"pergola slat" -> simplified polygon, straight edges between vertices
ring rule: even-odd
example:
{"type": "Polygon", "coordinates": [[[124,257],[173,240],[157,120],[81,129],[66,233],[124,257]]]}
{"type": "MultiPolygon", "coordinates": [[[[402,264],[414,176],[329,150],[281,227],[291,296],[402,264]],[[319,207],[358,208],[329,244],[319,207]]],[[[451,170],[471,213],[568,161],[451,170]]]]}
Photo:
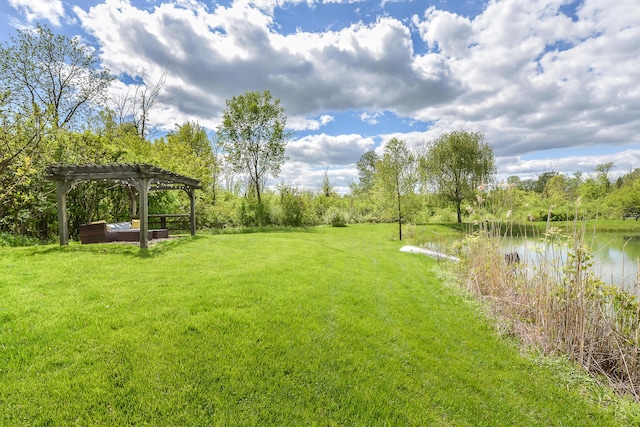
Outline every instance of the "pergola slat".
{"type": "Polygon", "coordinates": [[[190,204],[191,234],[195,236],[195,189],[202,189],[198,180],[188,177],[148,164],[117,164],[97,165],[93,164],[79,165],[64,164],[60,165],[50,165],[45,168],[47,173],[46,178],[56,182],[57,194],[60,245],[68,245],[68,228],[66,210],[66,195],[75,181],[109,181],[135,188],[140,196],[140,248],[148,248],[148,191],[169,190],[184,190],[190,197],[190,204]]]}

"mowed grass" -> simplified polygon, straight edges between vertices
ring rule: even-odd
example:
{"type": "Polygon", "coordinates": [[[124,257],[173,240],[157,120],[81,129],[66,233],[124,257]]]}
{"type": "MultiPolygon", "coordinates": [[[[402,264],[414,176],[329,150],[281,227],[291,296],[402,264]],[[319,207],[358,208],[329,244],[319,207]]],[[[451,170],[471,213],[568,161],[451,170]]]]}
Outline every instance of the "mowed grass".
{"type": "Polygon", "coordinates": [[[393,224],[247,234],[205,236],[158,244],[144,254],[136,247],[121,245],[79,245],[0,249],[0,422],[4,425],[127,425],[178,426],[205,425],[494,426],[619,425],[612,410],[588,401],[550,370],[521,355],[516,344],[497,338],[491,324],[458,293],[436,279],[436,262],[423,256],[399,252],[393,224]]]}

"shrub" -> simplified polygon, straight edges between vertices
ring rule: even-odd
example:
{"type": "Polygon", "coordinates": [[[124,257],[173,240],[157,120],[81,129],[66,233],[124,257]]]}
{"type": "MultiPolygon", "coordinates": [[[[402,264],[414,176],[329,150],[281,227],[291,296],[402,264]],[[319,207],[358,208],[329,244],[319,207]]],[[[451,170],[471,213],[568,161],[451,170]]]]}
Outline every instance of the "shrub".
{"type": "Polygon", "coordinates": [[[307,209],[305,202],[299,190],[293,187],[286,185],[282,185],[279,187],[280,193],[280,201],[279,206],[281,210],[280,213],[280,221],[281,225],[299,227],[305,224],[304,223],[305,213],[307,209]]]}
{"type": "Polygon", "coordinates": [[[5,233],[0,233],[0,247],[4,246],[5,247],[35,246],[44,243],[36,238],[25,236],[21,236],[5,233]]]}
{"type": "Polygon", "coordinates": [[[337,207],[333,206],[329,208],[324,217],[325,224],[331,225],[333,227],[345,227],[348,221],[348,216],[347,212],[337,207]]]}

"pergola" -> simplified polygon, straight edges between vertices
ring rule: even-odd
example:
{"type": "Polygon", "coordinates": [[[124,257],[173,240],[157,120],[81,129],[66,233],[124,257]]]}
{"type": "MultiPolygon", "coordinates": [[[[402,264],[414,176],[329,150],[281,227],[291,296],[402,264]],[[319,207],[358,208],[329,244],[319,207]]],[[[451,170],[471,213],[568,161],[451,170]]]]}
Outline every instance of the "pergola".
{"type": "MultiPolygon", "coordinates": [[[[156,190],[183,190],[190,196],[190,220],[191,234],[195,235],[196,231],[195,220],[195,189],[202,189],[198,180],[181,175],[148,164],[64,165],[49,165],[45,169],[47,173],[46,178],[55,181],[57,197],[57,209],[59,225],[59,237],[61,246],[68,245],[69,236],[66,203],[66,197],[75,182],[84,181],[111,181],[134,189],[139,193],[140,241],[140,248],[148,248],[148,192],[156,190]]],[[[135,215],[135,193],[133,193],[131,205],[132,215],[135,215]]]]}

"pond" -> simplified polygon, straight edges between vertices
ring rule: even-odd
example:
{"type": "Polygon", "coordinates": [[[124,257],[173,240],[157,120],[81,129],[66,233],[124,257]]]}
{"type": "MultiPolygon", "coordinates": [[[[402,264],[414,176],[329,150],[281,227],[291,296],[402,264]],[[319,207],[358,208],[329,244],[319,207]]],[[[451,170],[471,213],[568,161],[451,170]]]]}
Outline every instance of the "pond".
{"type": "MultiPolygon", "coordinates": [[[[592,270],[598,277],[606,283],[619,286],[629,291],[637,284],[638,264],[640,257],[640,234],[604,233],[595,233],[584,236],[584,244],[592,250],[594,264],[592,270]]],[[[539,239],[516,237],[503,238],[502,246],[505,253],[517,252],[524,263],[530,265],[535,265],[541,262],[559,257],[565,261],[567,257],[566,247],[560,248],[551,245],[539,239]]]]}

